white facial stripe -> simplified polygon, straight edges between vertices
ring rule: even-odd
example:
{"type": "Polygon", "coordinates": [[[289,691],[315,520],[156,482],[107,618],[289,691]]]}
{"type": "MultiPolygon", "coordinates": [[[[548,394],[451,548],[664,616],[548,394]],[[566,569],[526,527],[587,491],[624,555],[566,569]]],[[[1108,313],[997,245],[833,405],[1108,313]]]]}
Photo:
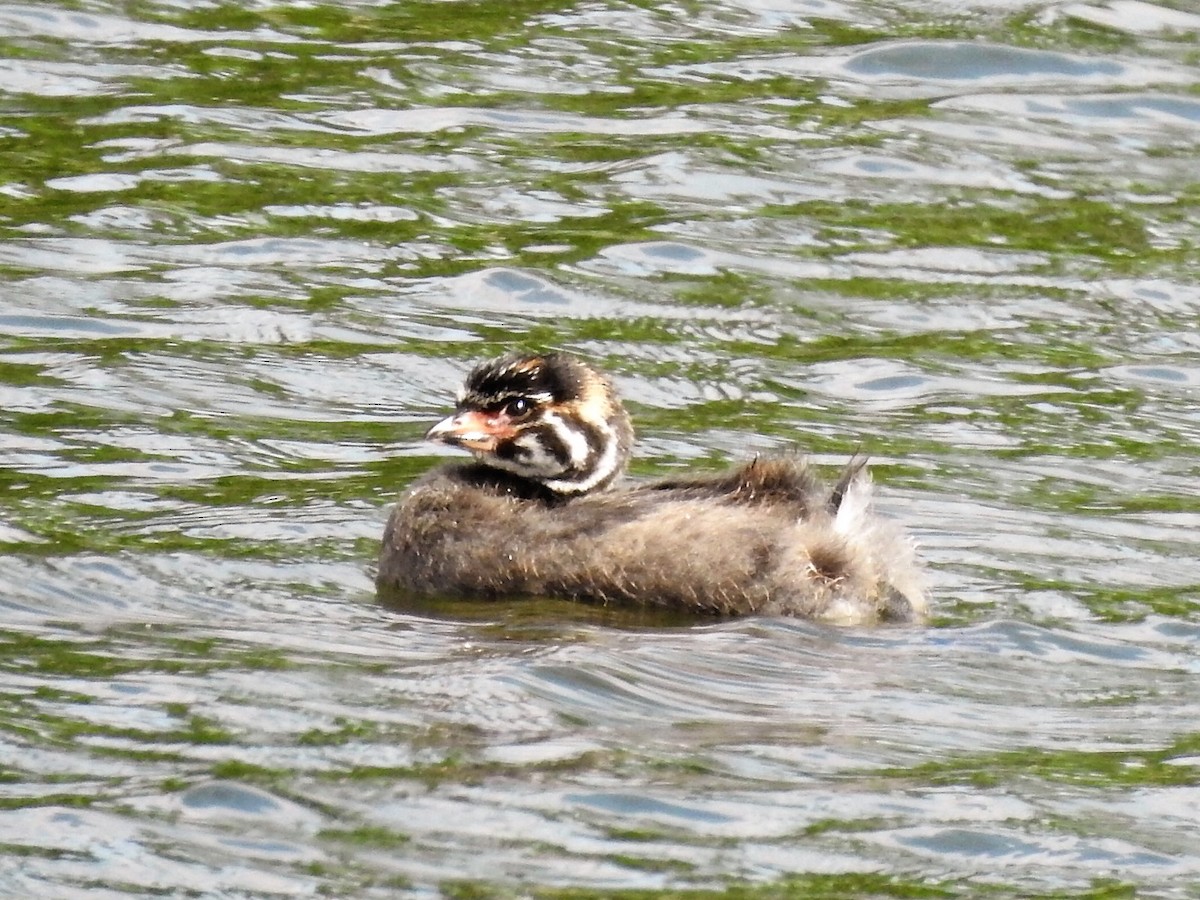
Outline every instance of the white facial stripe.
{"type": "Polygon", "coordinates": [[[529,472],[545,475],[555,474],[562,470],[562,463],[547,451],[535,434],[525,434],[515,440],[515,445],[526,451],[526,455],[521,458],[520,464],[529,472]]]}
{"type": "MultiPolygon", "coordinates": [[[[606,425],[600,428],[603,438],[604,450],[590,473],[585,478],[578,480],[555,479],[545,481],[546,486],[557,493],[581,493],[586,492],[613,476],[618,465],[618,440],[610,428],[606,425]]],[[[580,437],[577,432],[572,432],[580,437]]]]}
{"type": "Polygon", "coordinates": [[[543,415],[543,421],[552,427],[556,435],[563,441],[568,453],[569,467],[579,469],[587,463],[591,449],[586,435],[567,424],[558,414],[548,410],[543,415]]]}
{"type": "Polygon", "coordinates": [[[512,443],[524,452],[517,458],[506,458],[488,454],[480,454],[479,458],[490,466],[540,481],[561,473],[564,468],[563,462],[547,451],[535,434],[527,433],[515,438],[512,443]]]}

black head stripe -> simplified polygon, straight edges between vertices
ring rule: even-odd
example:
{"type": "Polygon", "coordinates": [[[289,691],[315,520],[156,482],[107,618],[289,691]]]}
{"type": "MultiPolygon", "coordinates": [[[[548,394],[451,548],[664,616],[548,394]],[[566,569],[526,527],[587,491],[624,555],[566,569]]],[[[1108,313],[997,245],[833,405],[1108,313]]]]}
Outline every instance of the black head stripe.
{"type": "Polygon", "coordinates": [[[487,411],[497,411],[503,409],[512,401],[522,399],[530,402],[533,407],[554,402],[554,398],[549,393],[531,393],[512,391],[498,394],[484,395],[468,389],[465,394],[463,401],[465,405],[487,411]]]}
{"type": "Polygon", "coordinates": [[[545,354],[540,356],[509,355],[480,364],[468,376],[465,385],[465,396],[468,404],[482,408],[501,407],[510,400],[521,397],[544,403],[560,403],[580,398],[584,386],[581,375],[573,361],[556,354],[545,354]]]}
{"type": "Polygon", "coordinates": [[[556,428],[543,424],[536,428],[537,440],[547,455],[557,461],[560,470],[565,469],[570,461],[570,454],[561,435],[556,428]]]}

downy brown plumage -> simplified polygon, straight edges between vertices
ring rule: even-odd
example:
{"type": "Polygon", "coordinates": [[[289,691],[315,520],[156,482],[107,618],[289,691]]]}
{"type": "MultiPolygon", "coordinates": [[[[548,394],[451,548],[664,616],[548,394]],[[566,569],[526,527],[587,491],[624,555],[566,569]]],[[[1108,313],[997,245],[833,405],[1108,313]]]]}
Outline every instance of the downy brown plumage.
{"type": "Polygon", "coordinates": [[[755,460],[719,474],[702,474],[613,487],[629,460],[633,435],[631,423],[609,380],[595,368],[567,354],[508,355],[476,366],[460,392],[456,413],[429,429],[428,439],[472,451],[475,461],[445,464],[417,480],[400,498],[384,531],[377,580],[379,587],[428,595],[493,596],[546,595],[606,603],[636,604],[723,615],[748,614],[788,615],[841,623],[924,620],[929,606],[912,544],[898,526],[873,514],[866,461],[855,457],[832,487],[824,486],[803,459],[793,456],[755,460]]]}

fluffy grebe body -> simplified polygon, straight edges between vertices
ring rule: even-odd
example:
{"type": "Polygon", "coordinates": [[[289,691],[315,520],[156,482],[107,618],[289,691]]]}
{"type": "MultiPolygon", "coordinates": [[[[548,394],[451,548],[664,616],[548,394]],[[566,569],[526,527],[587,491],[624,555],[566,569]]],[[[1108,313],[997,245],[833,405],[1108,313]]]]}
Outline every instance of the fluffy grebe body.
{"type": "Polygon", "coordinates": [[[721,615],[787,615],[847,624],[925,620],[929,606],[912,543],[898,526],[871,510],[872,485],[863,459],[854,458],[831,487],[823,484],[802,458],[789,456],[749,462],[722,473],[676,477],[628,486],[614,486],[629,460],[633,436],[630,420],[607,377],[580,359],[561,353],[507,356],[480,364],[467,376],[454,414],[430,428],[427,439],[472,451],[475,461],[442,465],[416,481],[399,499],[385,529],[377,577],[379,587],[434,596],[557,596],[607,604],[635,604],[721,615]]]}

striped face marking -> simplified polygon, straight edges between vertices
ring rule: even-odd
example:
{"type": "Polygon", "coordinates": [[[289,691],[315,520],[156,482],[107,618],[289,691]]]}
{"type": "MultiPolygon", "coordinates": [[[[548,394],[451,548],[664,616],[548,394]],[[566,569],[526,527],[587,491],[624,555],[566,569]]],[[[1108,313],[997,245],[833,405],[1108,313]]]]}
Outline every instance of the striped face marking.
{"type": "Polygon", "coordinates": [[[584,444],[588,449],[588,455],[575,469],[580,476],[574,479],[556,478],[545,481],[546,485],[558,493],[571,494],[585,493],[600,485],[612,480],[619,472],[623,464],[620,454],[620,444],[612,429],[606,425],[600,429],[601,439],[599,443],[599,452],[583,437],[584,444]]]}
{"type": "Polygon", "coordinates": [[[564,464],[563,468],[581,469],[586,465],[593,451],[591,444],[586,434],[568,424],[560,415],[552,411],[548,410],[543,414],[542,419],[559,440],[564,451],[561,455],[561,460],[564,464]]]}
{"type": "Polygon", "coordinates": [[[468,376],[458,394],[457,413],[432,428],[428,438],[472,451],[481,463],[539,483],[559,494],[580,494],[607,484],[624,468],[632,435],[624,412],[604,377],[581,361],[558,353],[535,356],[510,356],[479,364],[468,376]]]}

